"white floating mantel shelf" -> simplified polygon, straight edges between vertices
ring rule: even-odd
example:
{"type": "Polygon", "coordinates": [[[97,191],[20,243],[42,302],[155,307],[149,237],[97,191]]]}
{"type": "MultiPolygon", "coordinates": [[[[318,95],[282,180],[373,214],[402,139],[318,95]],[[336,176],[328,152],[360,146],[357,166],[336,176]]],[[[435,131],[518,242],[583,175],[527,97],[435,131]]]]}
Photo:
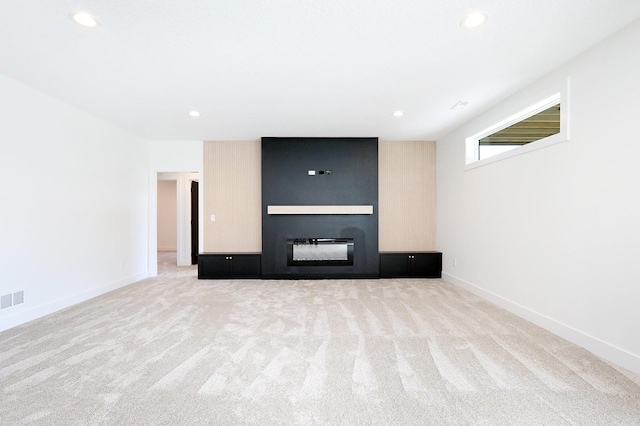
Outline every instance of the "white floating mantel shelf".
{"type": "Polygon", "coordinates": [[[267,208],[267,214],[271,215],[302,214],[350,214],[369,215],[373,214],[373,205],[269,205],[267,208]]]}

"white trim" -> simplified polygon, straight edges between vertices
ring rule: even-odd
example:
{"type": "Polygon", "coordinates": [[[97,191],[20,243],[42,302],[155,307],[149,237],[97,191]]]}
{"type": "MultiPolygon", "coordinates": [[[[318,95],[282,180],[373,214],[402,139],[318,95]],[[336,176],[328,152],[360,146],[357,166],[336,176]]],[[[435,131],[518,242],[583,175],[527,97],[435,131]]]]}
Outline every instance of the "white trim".
{"type": "Polygon", "coordinates": [[[632,353],[574,328],[494,293],[462,279],[443,271],[442,279],[447,282],[463,289],[549,331],[571,342],[576,344],[613,363],[640,374],[640,357],[632,353]]]}
{"type": "Polygon", "coordinates": [[[159,245],[157,249],[158,252],[177,252],[177,246],[173,245],[174,246],[161,246],[159,245]]]}
{"type": "Polygon", "coordinates": [[[191,182],[186,173],[180,173],[177,178],[177,251],[177,266],[187,266],[191,265],[191,204],[190,198],[191,182]]]}
{"type": "Polygon", "coordinates": [[[373,205],[269,205],[267,208],[267,214],[273,215],[284,214],[364,214],[368,215],[373,214],[373,205]]]}
{"type": "Polygon", "coordinates": [[[0,332],[59,311],[68,307],[84,302],[93,298],[145,279],[149,277],[149,273],[139,273],[102,285],[97,286],[59,299],[47,302],[31,308],[22,310],[15,314],[4,317],[0,323],[0,332]]]}
{"type": "Polygon", "coordinates": [[[157,260],[157,188],[158,172],[149,170],[148,199],[148,204],[149,208],[148,215],[148,265],[147,265],[149,277],[154,277],[158,275],[157,260]]]}

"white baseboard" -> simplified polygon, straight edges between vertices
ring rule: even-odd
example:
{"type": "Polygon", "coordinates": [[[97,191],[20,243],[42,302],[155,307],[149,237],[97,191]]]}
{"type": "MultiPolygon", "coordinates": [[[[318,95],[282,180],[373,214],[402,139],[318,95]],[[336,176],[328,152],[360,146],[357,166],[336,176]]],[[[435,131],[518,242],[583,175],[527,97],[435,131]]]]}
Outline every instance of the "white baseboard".
{"type": "Polygon", "coordinates": [[[604,359],[636,373],[640,374],[640,356],[629,352],[625,350],[574,328],[519,304],[448,273],[442,272],[443,280],[463,289],[545,329],[561,337],[586,349],[604,359]]]}
{"type": "Polygon", "coordinates": [[[22,310],[16,313],[2,318],[0,325],[0,332],[26,323],[42,317],[101,295],[125,286],[144,279],[148,277],[148,273],[141,273],[129,276],[106,284],[98,286],[52,301],[33,307],[22,310]]]}
{"type": "Polygon", "coordinates": [[[158,246],[157,249],[158,252],[176,252],[177,250],[177,246],[158,246]]]}

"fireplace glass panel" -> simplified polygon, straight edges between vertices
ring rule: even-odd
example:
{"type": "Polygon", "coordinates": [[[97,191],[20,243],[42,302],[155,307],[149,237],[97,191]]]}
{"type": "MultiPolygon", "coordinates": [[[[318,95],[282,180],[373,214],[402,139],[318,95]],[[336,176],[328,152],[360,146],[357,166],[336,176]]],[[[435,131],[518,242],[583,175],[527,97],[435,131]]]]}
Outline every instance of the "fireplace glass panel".
{"type": "Polygon", "coordinates": [[[354,244],[352,238],[305,238],[303,239],[289,239],[287,242],[288,266],[349,266],[353,265],[353,258],[354,244]]]}

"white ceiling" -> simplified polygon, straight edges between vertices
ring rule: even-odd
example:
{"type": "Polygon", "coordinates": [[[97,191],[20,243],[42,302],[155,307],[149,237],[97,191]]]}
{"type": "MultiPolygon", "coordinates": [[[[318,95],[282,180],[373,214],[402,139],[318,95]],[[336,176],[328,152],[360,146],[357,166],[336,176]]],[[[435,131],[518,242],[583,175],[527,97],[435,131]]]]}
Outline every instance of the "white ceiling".
{"type": "Polygon", "coordinates": [[[384,140],[433,140],[640,17],[640,0],[192,0],[2,0],[0,7],[0,72],[144,137],[156,140],[254,140],[264,136],[376,136],[384,140]],[[458,22],[471,10],[483,10],[491,16],[483,28],[462,30],[458,22]],[[99,29],[82,28],[69,19],[70,11],[88,10],[101,22],[99,29]],[[464,110],[449,109],[460,100],[471,102],[464,110]],[[201,111],[199,119],[187,116],[191,108],[201,111]],[[391,115],[398,108],[406,113],[399,119],[391,115]]]}

